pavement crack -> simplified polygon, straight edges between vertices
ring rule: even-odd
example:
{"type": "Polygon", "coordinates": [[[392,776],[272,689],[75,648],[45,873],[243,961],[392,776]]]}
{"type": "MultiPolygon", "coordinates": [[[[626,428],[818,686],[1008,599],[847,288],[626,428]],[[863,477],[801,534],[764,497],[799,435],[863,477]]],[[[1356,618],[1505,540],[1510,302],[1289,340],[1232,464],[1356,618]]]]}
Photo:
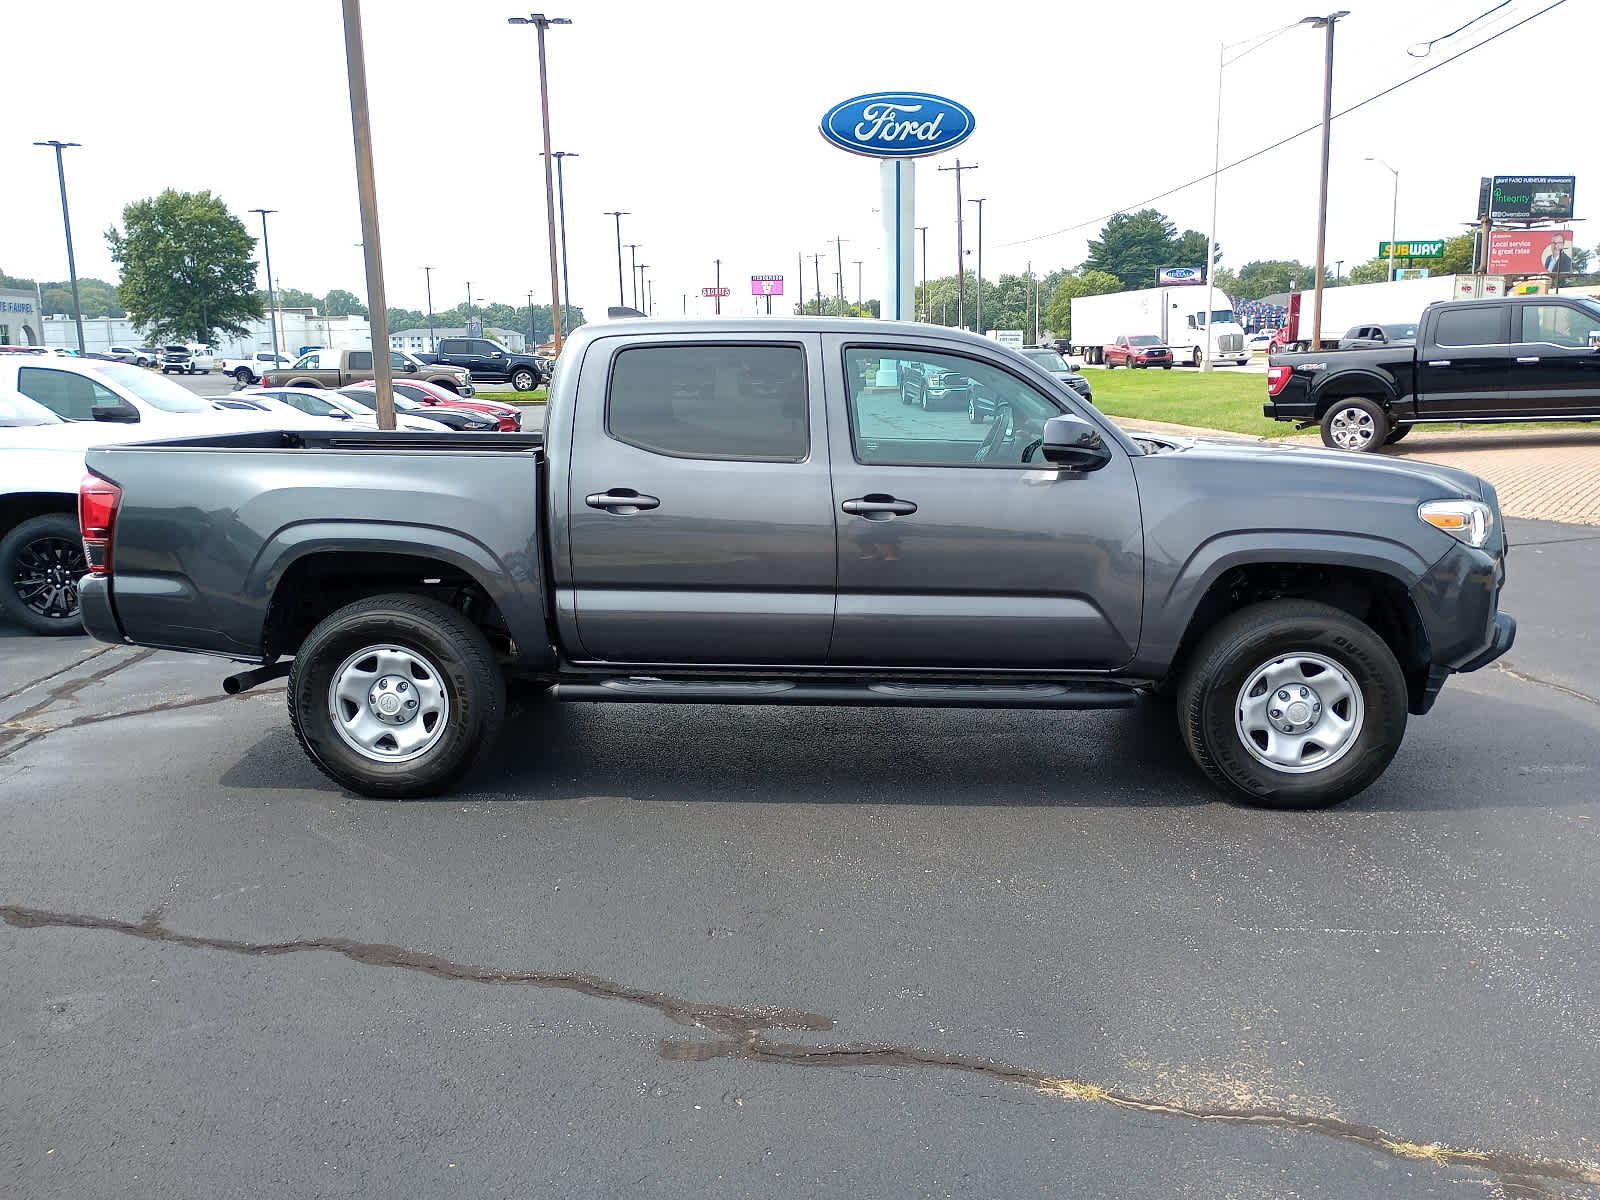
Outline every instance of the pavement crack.
{"type": "Polygon", "coordinates": [[[113,645],[105,645],[81,657],[73,662],[0,694],[0,702],[4,702],[65,673],[77,669],[92,660],[119,648],[113,645]]]}
{"type": "MultiPolygon", "coordinates": [[[[0,726],[0,761],[52,733],[135,717],[207,706],[241,699],[241,697],[220,694],[212,696],[158,702],[138,708],[102,714],[87,714],[56,726],[44,727],[26,725],[23,720],[29,713],[21,714],[15,719],[0,726]],[[7,740],[9,734],[17,740],[7,740]]],[[[282,694],[286,688],[256,689],[246,699],[257,699],[265,696],[282,694]]]]}
{"type": "Polygon", "coordinates": [[[1600,707],[1600,698],[1549,680],[1543,679],[1521,672],[1506,664],[1498,661],[1490,665],[1497,671],[1520,681],[1553,690],[1567,696],[1600,707]]]}
{"type": "Polygon", "coordinates": [[[136,922],[89,914],[65,913],[12,904],[0,904],[0,920],[17,929],[77,929],[117,933],[151,942],[257,958],[309,952],[334,953],[361,965],[415,971],[446,981],[559,990],[649,1008],[678,1025],[695,1027],[717,1035],[709,1040],[662,1038],[657,1051],[669,1061],[692,1063],[724,1058],[787,1066],[857,1068],[873,1066],[958,1072],[1030,1089],[1050,1097],[1105,1105],[1124,1111],[1188,1120],[1287,1130],[1351,1142],[1384,1156],[1491,1175],[1523,1194],[1548,1194],[1548,1184],[1600,1185],[1600,1164],[1495,1151],[1486,1152],[1399,1137],[1383,1129],[1330,1116],[1266,1107],[1205,1106],[1135,1094],[992,1059],[886,1044],[808,1044],[767,1041],[764,1032],[781,1029],[822,1032],[835,1028],[832,1017],[776,1006],[732,1006],[692,1001],[584,974],[516,971],[456,962],[438,955],[392,945],[327,936],[263,943],[182,933],[163,924],[164,901],[136,922]]]}

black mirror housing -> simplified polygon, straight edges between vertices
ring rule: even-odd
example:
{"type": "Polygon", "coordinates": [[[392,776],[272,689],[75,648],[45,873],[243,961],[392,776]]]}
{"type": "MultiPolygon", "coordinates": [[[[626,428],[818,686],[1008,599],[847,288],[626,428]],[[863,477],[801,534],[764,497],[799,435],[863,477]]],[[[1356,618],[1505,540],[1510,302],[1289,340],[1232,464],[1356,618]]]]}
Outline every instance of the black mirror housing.
{"type": "Polygon", "coordinates": [[[92,419],[97,422],[116,423],[137,423],[141,420],[139,410],[131,404],[120,404],[118,405],[94,405],[91,411],[92,419]]]}
{"type": "Polygon", "coordinates": [[[1062,415],[1050,419],[1045,423],[1041,452],[1045,460],[1058,466],[1087,471],[1098,470],[1111,461],[1112,455],[1098,429],[1083,418],[1073,415],[1062,415]]]}

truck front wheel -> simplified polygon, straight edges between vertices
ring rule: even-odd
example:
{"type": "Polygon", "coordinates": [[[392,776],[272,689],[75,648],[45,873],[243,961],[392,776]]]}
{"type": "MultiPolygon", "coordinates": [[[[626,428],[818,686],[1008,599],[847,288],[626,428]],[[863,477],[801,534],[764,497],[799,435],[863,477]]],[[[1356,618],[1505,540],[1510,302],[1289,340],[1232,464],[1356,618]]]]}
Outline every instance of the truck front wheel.
{"type": "Polygon", "coordinates": [[[1382,445],[1390,430],[1389,418],[1379,403],[1364,397],[1350,397],[1336,400],[1323,416],[1320,427],[1323,442],[1327,447],[1359,452],[1374,452],[1382,445]]]}
{"type": "Polygon", "coordinates": [[[530,368],[519,368],[511,375],[511,382],[514,389],[518,391],[529,391],[535,389],[539,382],[537,373],[530,368]]]}
{"type": "Polygon", "coordinates": [[[1199,643],[1183,673],[1178,692],[1178,720],[1190,754],[1213,781],[1259,805],[1280,808],[1312,808],[1335,804],[1366,789],[1384,771],[1401,744],[1407,723],[1407,691],[1403,673],[1391,650],[1370,627],[1336,607],[1308,600],[1288,599],[1253,605],[1224,619],[1199,643]]]}
{"type": "Polygon", "coordinates": [[[408,595],[382,595],[347,605],[320,622],[301,645],[289,677],[288,708],[296,736],[316,766],[333,780],[363,795],[384,798],[426,797],[448,788],[494,743],[504,718],[505,684],[492,650],[482,632],[455,609],[432,599],[408,595]]]}

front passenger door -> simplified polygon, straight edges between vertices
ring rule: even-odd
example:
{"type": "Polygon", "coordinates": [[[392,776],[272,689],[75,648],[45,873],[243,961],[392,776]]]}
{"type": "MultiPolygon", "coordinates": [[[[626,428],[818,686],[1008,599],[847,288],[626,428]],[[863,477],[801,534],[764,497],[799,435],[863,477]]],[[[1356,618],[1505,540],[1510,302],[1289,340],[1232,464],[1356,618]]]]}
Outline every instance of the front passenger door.
{"type": "Polygon", "coordinates": [[[1600,351],[1591,339],[1600,339],[1600,309],[1590,309],[1586,304],[1552,301],[1524,305],[1512,318],[1518,325],[1514,359],[1510,368],[1509,408],[1518,415],[1573,416],[1600,414],[1600,351]]]}

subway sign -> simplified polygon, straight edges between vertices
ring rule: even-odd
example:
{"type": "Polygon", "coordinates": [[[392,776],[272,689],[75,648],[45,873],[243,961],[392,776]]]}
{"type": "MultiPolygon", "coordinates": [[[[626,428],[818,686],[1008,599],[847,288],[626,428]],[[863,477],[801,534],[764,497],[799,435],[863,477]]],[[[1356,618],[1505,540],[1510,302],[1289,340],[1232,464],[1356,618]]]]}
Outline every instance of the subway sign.
{"type": "Polygon", "coordinates": [[[1419,240],[1392,242],[1386,241],[1380,242],[1377,258],[1384,259],[1390,258],[1392,245],[1392,257],[1412,259],[1438,259],[1443,257],[1445,244],[1443,239],[1437,240],[1419,240]]]}

